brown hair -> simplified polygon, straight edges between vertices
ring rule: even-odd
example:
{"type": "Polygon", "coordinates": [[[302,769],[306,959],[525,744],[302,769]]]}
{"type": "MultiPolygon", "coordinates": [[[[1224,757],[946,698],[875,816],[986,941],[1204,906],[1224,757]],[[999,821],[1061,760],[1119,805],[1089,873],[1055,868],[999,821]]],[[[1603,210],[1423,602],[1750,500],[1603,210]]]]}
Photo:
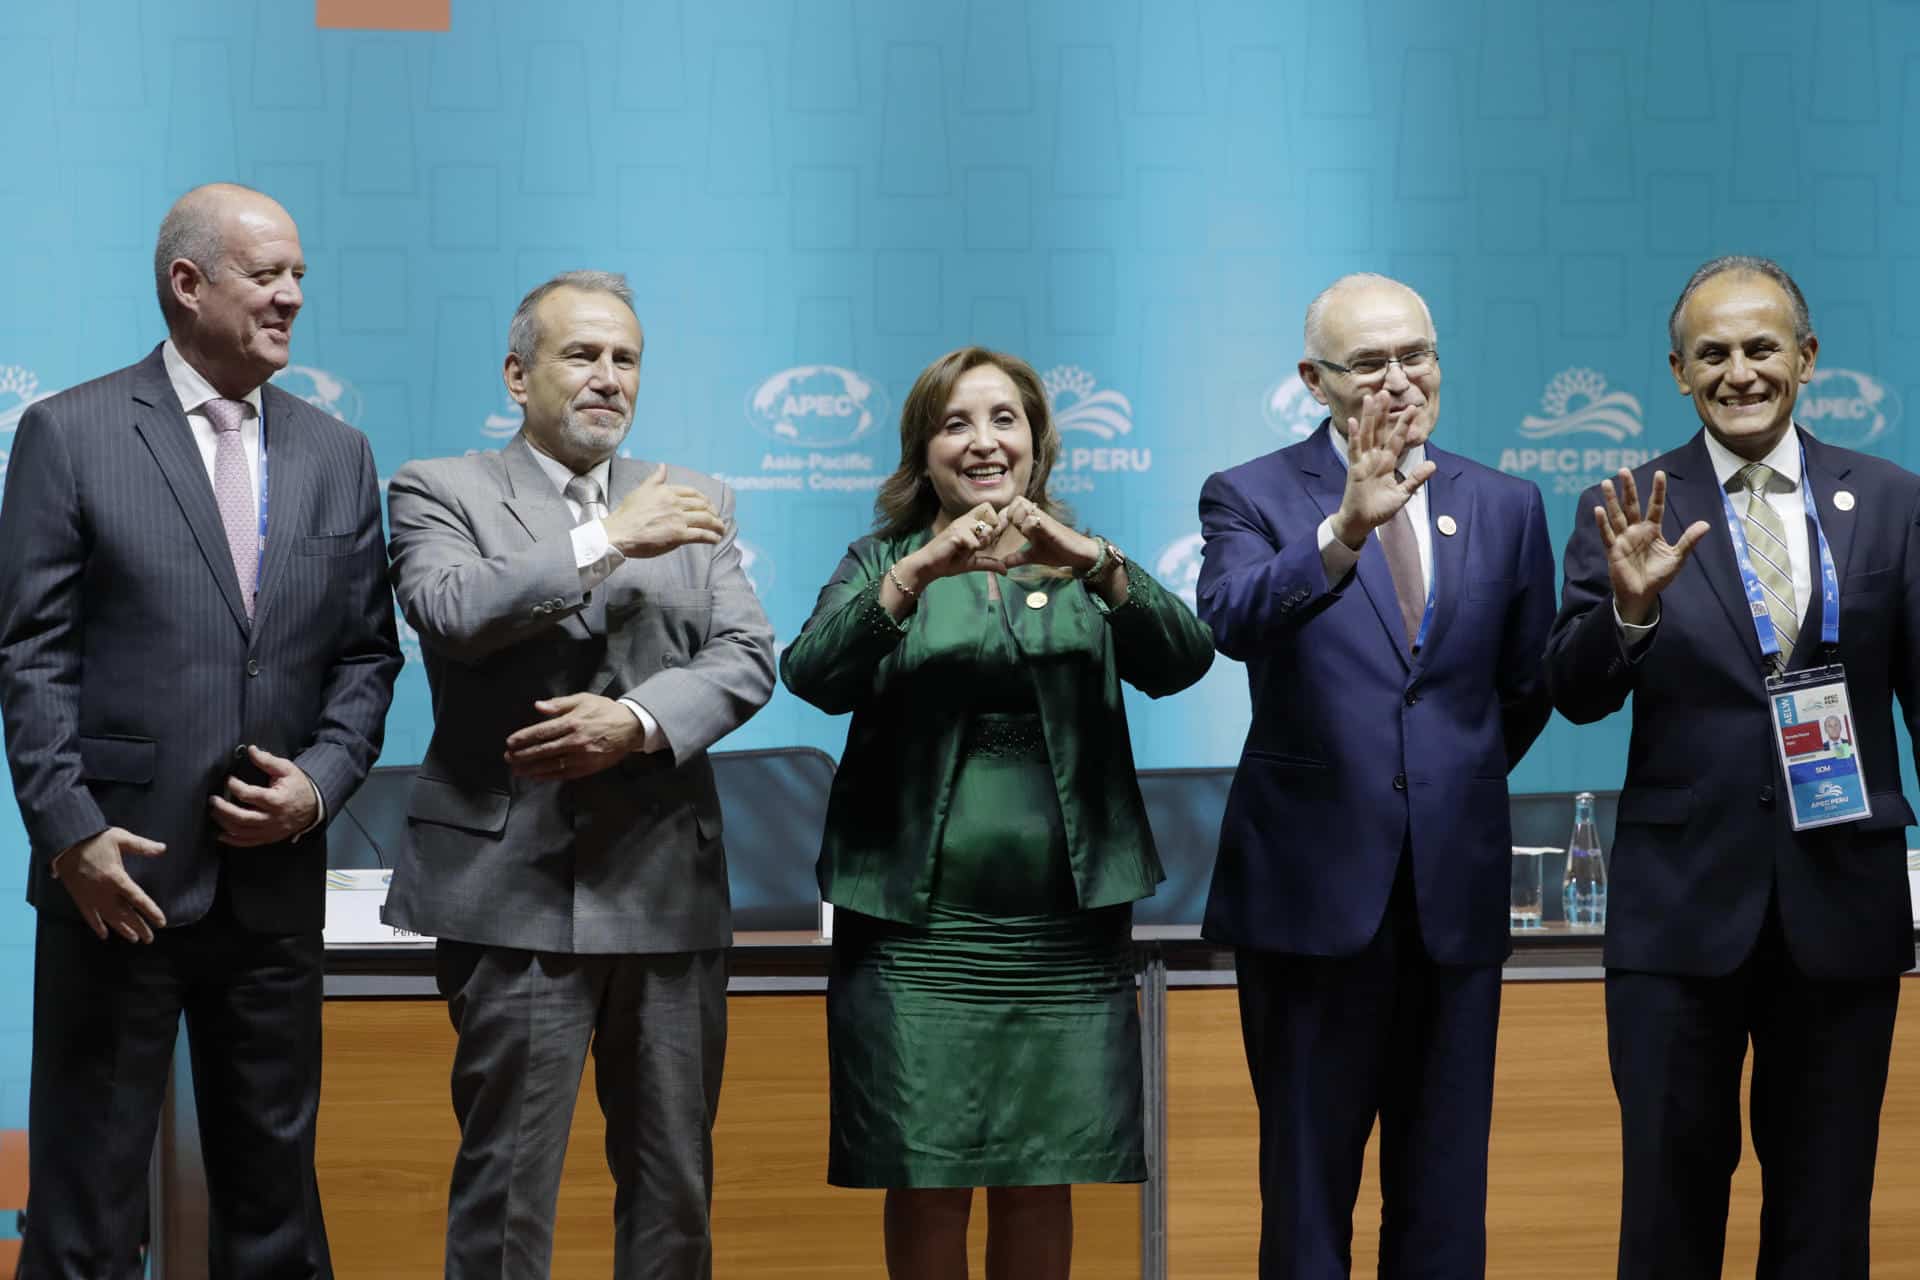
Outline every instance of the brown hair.
{"type": "Polygon", "coordinates": [[[941,356],[920,373],[902,405],[900,421],[901,454],[897,468],[881,485],[875,498],[875,532],[883,538],[898,538],[930,527],[940,511],[940,502],[928,475],[926,461],[928,445],[941,424],[955,385],[965,373],[983,365],[993,365],[1007,375],[1018,391],[1032,435],[1032,466],[1025,496],[1053,517],[1071,526],[1072,513],[1047,493],[1049,475],[1060,453],[1060,441],[1041,380],[1032,367],[1020,358],[972,345],[941,356]]]}

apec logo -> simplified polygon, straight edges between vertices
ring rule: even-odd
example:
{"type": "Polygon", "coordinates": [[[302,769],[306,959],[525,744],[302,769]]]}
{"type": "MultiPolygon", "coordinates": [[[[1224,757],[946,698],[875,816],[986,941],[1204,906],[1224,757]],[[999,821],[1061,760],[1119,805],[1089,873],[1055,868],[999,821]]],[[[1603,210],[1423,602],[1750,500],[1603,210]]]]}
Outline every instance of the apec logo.
{"type": "Polygon", "coordinates": [[[518,404],[509,401],[506,410],[487,413],[480,429],[482,435],[488,438],[502,440],[509,439],[519,432],[524,420],[524,416],[518,404]]]}
{"type": "Polygon", "coordinates": [[[1130,435],[1134,429],[1132,404],[1126,395],[1112,388],[1100,390],[1093,374],[1078,365],[1061,365],[1043,374],[1042,382],[1055,425],[1062,438],[1059,467],[1049,485],[1058,494],[1093,492],[1097,473],[1144,473],[1152,468],[1151,448],[1109,444],[1069,444],[1066,438],[1069,433],[1093,436],[1105,443],[1130,435]]]}
{"type": "Polygon", "coordinates": [[[360,393],[345,379],[324,370],[307,366],[290,365],[273,376],[272,382],[284,390],[323,411],[351,425],[358,425],[363,409],[360,393]]]}
{"type": "Polygon", "coordinates": [[[1899,424],[1902,407],[1899,397],[1881,381],[1865,373],[1844,369],[1818,368],[1798,399],[1795,417],[1822,440],[1844,447],[1858,448],[1883,438],[1899,424]]]}
{"type": "Polygon", "coordinates": [[[878,384],[848,369],[826,365],[808,365],[784,370],[768,378],[750,395],[746,409],[750,421],[773,440],[789,447],[826,448],[848,445],[868,434],[887,408],[878,384]]]}
{"type": "Polygon", "coordinates": [[[1179,537],[1161,549],[1154,561],[1154,576],[1162,585],[1176,593],[1192,609],[1197,609],[1197,586],[1203,560],[1203,534],[1196,532],[1179,537]]]}
{"type": "Polygon", "coordinates": [[[1266,421],[1276,433],[1291,440],[1302,440],[1312,435],[1327,412],[1296,372],[1286,376],[1268,392],[1263,409],[1266,421]]]}
{"type": "Polygon", "coordinates": [[[1610,391],[1605,377],[1593,369],[1573,366],[1552,378],[1540,399],[1541,413],[1524,415],[1519,431],[1527,446],[1502,450],[1497,468],[1510,475],[1545,477],[1537,481],[1550,495],[1574,495],[1621,469],[1638,467],[1653,457],[1650,449],[1620,446],[1644,431],[1642,406],[1636,396],[1624,391],[1610,391]],[[1614,443],[1610,445],[1547,443],[1571,435],[1596,435],[1614,443]]]}
{"type": "Polygon", "coordinates": [[[1542,416],[1525,416],[1520,429],[1523,436],[1535,440],[1582,432],[1602,435],[1617,441],[1643,433],[1642,408],[1636,397],[1624,391],[1608,391],[1605,376],[1589,368],[1570,368],[1553,378],[1541,397],[1542,416]]]}

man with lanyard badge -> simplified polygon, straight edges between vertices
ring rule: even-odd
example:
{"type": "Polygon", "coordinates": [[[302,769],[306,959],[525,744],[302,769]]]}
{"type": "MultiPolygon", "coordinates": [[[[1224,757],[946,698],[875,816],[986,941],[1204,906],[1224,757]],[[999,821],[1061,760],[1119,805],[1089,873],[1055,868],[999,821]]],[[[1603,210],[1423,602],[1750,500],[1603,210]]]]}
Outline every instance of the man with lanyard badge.
{"type": "Polygon", "coordinates": [[[1554,705],[1576,724],[1601,720],[1632,698],[1631,741],[1612,857],[1605,959],[1609,1052],[1622,1117],[1624,1172],[1619,1269],[1621,1277],[1720,1277],[1730,1178],[1741,1154],[1740,1081],[1749,1040],[1754,1048],[1750,1126],[1763,1174],[1759,1275],[1864,1280],[1877,1134],[1901,974],[1914,963],[1903,832],[1914,816],[1900,790],[1893,698],[1915,731],[1915,638],[1920,635],[1920,478],[1886,461],[1822,443],[1791,420],[1799,388],[1811,380],[1819,347],[1800,288],[1775,262],[1724,256],[1695,271],[1670,315],[1670,369],[1704,426],[1689,443],[1584,494],[1566,557],[1563,603],[1547,649],[1554,705]],[[1830,716],[1848,729],[1844,751],[1824,728],[1830,716]]]}

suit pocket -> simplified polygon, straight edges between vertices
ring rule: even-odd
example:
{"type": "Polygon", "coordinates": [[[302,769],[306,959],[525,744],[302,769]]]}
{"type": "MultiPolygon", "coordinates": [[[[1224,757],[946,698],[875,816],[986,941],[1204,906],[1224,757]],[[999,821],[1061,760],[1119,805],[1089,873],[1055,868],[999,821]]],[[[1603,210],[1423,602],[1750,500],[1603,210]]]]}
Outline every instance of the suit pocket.
{"type": "Polygon", "coordinates": [[[1841,586],[1841,598],[1844,604],[1850,597],[1883,593],[1899,585],[1899,572],[1892,567],[1849,574],[1841,586]]]}
{"type": "Polygon", "coordinates": [[[669,611],[710,610],[713,604],[713,594],[710,590],[680,587],[650,587],[643,589],[622,585],[615,588],[608,599],[607,607],[610,618],[622,617],[646,609],[669,611]]]}
{"type": "Polygon", "coordinates": [[[1691,787],[1636,787],[1623,791],[1618,801],[1617,824],[1684,825],[1689,819],[1694,805],[1691,787]]]}
{"type": "Polygon", "coordinates": [[[350,532],[301,536],[296,545],[296,549],[300,555],[323,557],[344,555],[352,551],[355,534],[350,532]]]}
{"type": "Polygon", "coordinates": [[[408,804],[408,820],[438,824],[486,834],[497,834],[504,829],[510,805],[509,793],[492,789],[468,790],[452,782],[424,775],[416,775],[408,804]]]}
{"type": "Polygon", "coordinates": [[[1902,829],[1915,823],[1914,813],[1900,791],[1871,792],[1869,799],[1872,811],[1871,816],[1851,824],[1853,829],[1862,831],[1902,829]]]}
{"type": "Polygon", "coordinates": [[[156,744],[152,739],[132,736],[104,735],[100,736],[82,736],[79,741],[83,780],[137,784],[151,783],[154,777],[157,754],[156,744]]]}
{"type": "Polygon", "coordinates": [[[1326,761],[1292,754],[1249,748],[1244,753],[1246,760],[1257,761],[1277,768],[1303,770],[1326,770],[1330,767],[1326,761]]]}

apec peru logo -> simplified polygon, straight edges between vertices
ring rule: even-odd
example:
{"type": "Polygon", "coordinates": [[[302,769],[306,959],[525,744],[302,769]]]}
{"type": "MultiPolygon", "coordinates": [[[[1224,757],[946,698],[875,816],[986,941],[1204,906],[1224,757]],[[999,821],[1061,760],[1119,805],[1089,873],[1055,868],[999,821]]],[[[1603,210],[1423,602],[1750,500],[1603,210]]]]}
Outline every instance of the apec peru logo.
{"type": "Polygon", "coordinates": [[[1154,562],[1154,577],[1164,586],[1173,591],[1192,609],[1197,609],[1197,587],[1203,560],[1204,539],[1202,533],[1194,532],[1179,537],[1161,549],[1154,562]]]}
{"type": "Polygon", "coordinates": [[[1795,417],[1821,440],[1844,447],[1859,448],[1883,438],[1899,424],[1902,410],[1900,398],[1879,379],[1855,370],[1819,368],[1797,400],[1795,417]]]}
{"type": "Polygon", "coordinates": [[[1328,414],[1296,372],[1286,376],[1268,392],[1263,409],[1266,421],[1276,433],[1293,440],[1307,439],[1328,414]]]}
{"type": "Polygon", "coordinates": [[[796,448],[829,448],[849,445],[867,435],[885,414],[885,397],[877,383],[853,371],[831,365],[810,365],[786,369],[766,379],[749,397],[746,414],[755,426],[780,445],[796,448]]]}
{"type": "Polygon", "coordinates": [[[1552,496],[1573,495],[1623,468],[1636,468],[1652,458],[1652,450],[1627,444],[1644,432],[1642,403],[1629,392],[1609,389],[1604,375],[1590,368],[1572,367],[1552,378],[1542,395],[1539,414],[1526,414],[1519,425],[1522,447],[1502,449],[1497,468],[1508,474],[1532,477],[1552,496]],[[1563,438],[1582,435],[1602,437],[1606,443],[1571,443],[1563,438]]]}
{"type": "Polygon", "coordinates": [[[351,425],[358,425],[363,409],[360,393],[350,382],[328,371],[308,366],[289,365],[273,376],[272,382],[288,393],[351,425]]]}
{"type": "Polygon", "coordinates": [[[1541,398],[1542,416],[1526,415],[1519,430],[1528,440],[1540,440],[1575,433],[1600,434],[1617,441],[1643,433],[1643,410],[1637,398],[1625,391],[1608,391],[1605,376],[1589,368],[1569,368],[1552,379],[1541,398]]]}
{"type": "Polygon", "coordinates": [[[1060,460],[1049,486],[1058,495],[1093,492],[1097,476],[1104,473],[1144,473],[1152,467],[1152,449],[1120,443],[1134,431],[1133,408],[1128,397],[1114,388],[1100,389],[1094,375],[1078,365],[1060,365],[1042,375],[1042,384],[1061,442],[1060,460]],[[1069,434],[1095,437],[1095,442],[1073,443],[1069,434]]]}

